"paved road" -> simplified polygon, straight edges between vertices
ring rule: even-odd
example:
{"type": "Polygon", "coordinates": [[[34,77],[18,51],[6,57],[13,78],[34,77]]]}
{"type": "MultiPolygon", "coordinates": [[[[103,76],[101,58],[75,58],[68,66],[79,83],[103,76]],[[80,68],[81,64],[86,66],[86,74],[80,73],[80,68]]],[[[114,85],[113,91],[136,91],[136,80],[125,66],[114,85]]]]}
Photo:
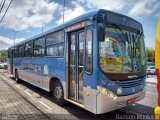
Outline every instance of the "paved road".
{"type": "Polygon", "coordinates": [[[1,78],[0,79],[0,111],[0,119],[8,119],[6,120],[13,119],[18,119],[25,120],[23,119],[29,120],[27,119],[32,119],[36,120],[41,119],[47,120],[50,119],[46,114],[31,102],[23,95],[22,95],[13,87],[4,80],[7,80],[3,77],[1,78]]]}
{"type": "Polygon", "coordinates": [[[156,75],[148,75],[148,78],[156,78],[156,75]]]}
{"type": "Polygon", "coordinates": [[[64,120],[69,119],[75,120],[73,119],[95,119],[93,120],[110,119],[112,120],[117,119],[149,119],[147,120],[153,119],[153,111],[154,109],[157,105],[157,96],[156,85],[154,84],[147,84],[147,92],[145,98],[139,102],[135,104],[125,107],[121,109],[104,114],[100,115],[95,115],[91,113],[72,104],[68,103],[63,107],[61,107],[55,104],[52,100],[52,95],[49,93],[45,91],[31,85],[25,82],[21,82],[21,84],[16,84],[11,75],[7,74],[4,70],[0,70],[1,75],[0,76],[0,83],[1,87],[0,88],[0,111],[1,117],[12,115],[12,117],[18,117],[18,119],[49,119],[60,119],[64,120]]]}

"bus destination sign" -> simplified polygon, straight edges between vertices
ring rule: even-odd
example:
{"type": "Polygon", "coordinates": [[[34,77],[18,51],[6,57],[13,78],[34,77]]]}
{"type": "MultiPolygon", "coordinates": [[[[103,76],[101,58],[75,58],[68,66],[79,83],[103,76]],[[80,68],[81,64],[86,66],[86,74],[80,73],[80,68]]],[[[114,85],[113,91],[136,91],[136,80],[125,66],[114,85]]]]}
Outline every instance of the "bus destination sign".
{"type": "Polygon", "coordinates": [[[67,28],[67,32],[81,28],[86,26],[86,21],[84,21],[70,26],[67,28]]]}

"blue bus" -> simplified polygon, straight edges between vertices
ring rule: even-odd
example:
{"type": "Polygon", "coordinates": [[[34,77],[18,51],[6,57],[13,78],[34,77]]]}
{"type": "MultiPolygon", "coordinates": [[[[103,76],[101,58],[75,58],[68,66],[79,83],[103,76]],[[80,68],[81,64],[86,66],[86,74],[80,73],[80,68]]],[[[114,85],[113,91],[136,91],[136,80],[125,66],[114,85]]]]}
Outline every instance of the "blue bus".
{"type": "Polygon", "coordinates": [[[132,104],[144,98],[146,89],[145,90],[146,68],[146,60],[144,38],[142,24],[129,17],[113,12],[106,10],[100,9],[84,13],[84,14],[69,21],[55,28],[27,40],[21,42],[13,46],[8,49],[8,56],[9,72],[14,75],[17,83],[23,80],[40,88],[52,93],[54,101],[59,105],[63,105],[67,101],[85,109],[95,114],[100,114],[115,110],[116,109],[121,108],[127,105],[132,104]]]}

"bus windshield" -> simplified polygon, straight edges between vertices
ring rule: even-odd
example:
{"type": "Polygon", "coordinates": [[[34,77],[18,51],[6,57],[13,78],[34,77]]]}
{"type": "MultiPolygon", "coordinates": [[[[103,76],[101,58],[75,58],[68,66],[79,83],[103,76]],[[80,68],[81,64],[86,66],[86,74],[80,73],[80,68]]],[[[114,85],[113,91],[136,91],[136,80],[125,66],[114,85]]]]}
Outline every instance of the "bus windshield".
{"type": "Polygon", "coordinates": [[[101,41],[99,41],[99,62],[101,70],[106,73],[115,73],[119,74],[124,73],[133,73],[144,72],[146,68],[146,58],[145,54],[144,37],[139,33],[138,33],[128,30],[123,29],[118,26],[111,26],[105,28],[105,40],[101,41]]]}

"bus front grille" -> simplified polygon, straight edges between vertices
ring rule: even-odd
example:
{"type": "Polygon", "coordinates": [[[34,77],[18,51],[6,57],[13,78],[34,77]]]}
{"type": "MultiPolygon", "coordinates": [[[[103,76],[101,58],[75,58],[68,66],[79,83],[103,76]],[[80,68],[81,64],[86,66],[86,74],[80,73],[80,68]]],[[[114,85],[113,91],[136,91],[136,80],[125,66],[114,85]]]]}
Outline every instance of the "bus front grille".
{"type": "Polygon", "coordinates": [[[116,84],[119,84],[117,85],[123,88],[127,88],[134,87],[142,85],[145,81],[145,79],[143,78],[135,80],[119,81],[115,81],[116,84]]]}

